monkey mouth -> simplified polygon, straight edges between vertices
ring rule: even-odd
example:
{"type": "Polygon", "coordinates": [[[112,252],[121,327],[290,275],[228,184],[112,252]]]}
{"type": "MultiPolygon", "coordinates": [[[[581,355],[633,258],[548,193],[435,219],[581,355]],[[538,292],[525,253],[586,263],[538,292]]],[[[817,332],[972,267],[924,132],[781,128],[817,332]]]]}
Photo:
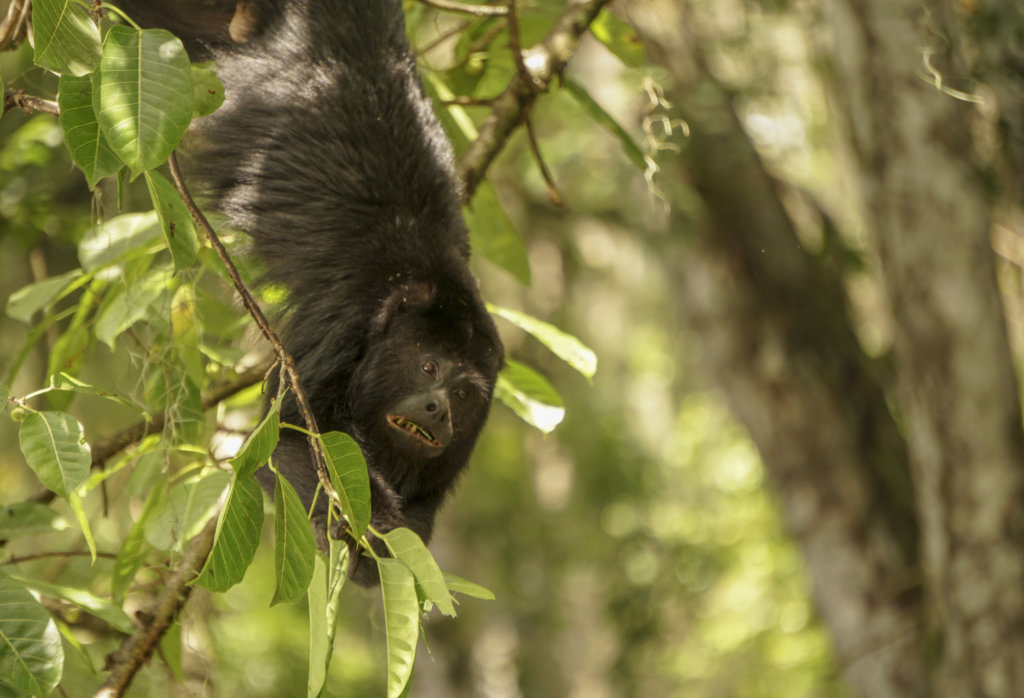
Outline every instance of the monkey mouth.
{"type": "Polygon", "coordinates": [[[442,444],[430,431],[423,426],[403,416],[395,414],[387,415],[387,421],[391,426],[408,434],[425,444],[435,448],[441,448],[442,444]]]}

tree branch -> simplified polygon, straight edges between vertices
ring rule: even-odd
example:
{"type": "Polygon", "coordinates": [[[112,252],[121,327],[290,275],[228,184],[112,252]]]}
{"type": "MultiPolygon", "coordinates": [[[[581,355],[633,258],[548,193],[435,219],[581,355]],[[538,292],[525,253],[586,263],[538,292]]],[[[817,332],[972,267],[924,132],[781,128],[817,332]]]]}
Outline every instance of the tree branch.
{"type": "Polygon", "coordinates": [[[177,614],[186,601],[193,587],[189,583],[197,577],[212,549],[219,516],[214,515],[198,535],[190,541],[184,557],[171,574],[162,592],[145,616],[139,631],[125,639],[120,648],[108,656],[106,668],[112,669],[110,674],[94,698],[115,698],[123,695],[138,671],[151,657],[160,639],[173,622],[177,614]]]}
{"type": "Polygon", "coordinates": [[[39,112],[47,113],[55,116],[59,116],[60,112],[56,101],[45,99],[31,95],[20,89],[11,89],[4,92],[3,107],[3,114],[13,108],[17,108],[28,114],[39,112]]]}
{"type": "Polygon", "coordinates": [[[553,80],[561,75],[578,46],[580,40],[601,10],[611,0],[573,0],[542,41],[524,52],[517,62],[521,62],[526,70],[517,72],[502,94],[493,100],[493,110],[480,127],[478,137],[457,161],[457,172],[464,185],[463,198],[468,201],[485,176],[487,170],[514,130],[523,123],[538,95],[548,90],[553,80]]]}
{"type": "MultiPolygon", "coordinates": [[[[92,468],[103,467],[107,460],[129,446],[140,441],[148,435],[161,432],[166,424],[166,414],[158,414],[148,421],[141,421],[109,437],[97,441],[92,447],[92,468]]],[[[243,390],[261,381],[269,369],[269,365],[262,365],[247,370],[233,379],[214,386],[210,392],[203,397],[203,409],[207,410],[243,390]]]]}
{"type": "Polygon", "coordinates": [[[420,0],[420,2],[439,10],[472,15],[477,16],[504,16],[508,14],[508,8],[503,6],[474,5],[447,0],[420,0]]]}

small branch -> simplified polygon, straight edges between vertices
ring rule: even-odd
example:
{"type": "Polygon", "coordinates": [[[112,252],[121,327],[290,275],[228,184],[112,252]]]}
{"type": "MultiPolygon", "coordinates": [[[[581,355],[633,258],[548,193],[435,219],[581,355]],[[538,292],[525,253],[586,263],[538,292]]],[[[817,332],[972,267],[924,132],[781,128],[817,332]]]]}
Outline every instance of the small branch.
{"type": "Polygon", "coordinates": [[[58,117],[60,113],[57,102],[30,95],[21,89],[11,89],[4,92],[3,109],[3,114],[15,107],[28,114],[32,114],[36,112],[47,113],[58,117]]]}
{"type": "Polygon", "coordinates": [[[548,190],[549,196],[553,205],[560,206],[563,204],[563,200],[551,173],[548,168],[540,152],[539,146],[532,121],[527,116],[525,123],[530,149],[537,163],[548,190]]]}
{"type": "Polygon", "coordinates": [[[115,698],[123,695],[138,671],[149,659],[156,649],[160,639],[174,621],[178,611],[182,608],[192,589],[189,583],[197,577],[212,549],[219,516],[213,516],[197,536],[190,541],[184,557],[171,574],[162,592],[146,615],[139,615],[144,619],[138,632],[126,638],[119,649],[107,657],[107,667],[112,671],[94,698],[115,698]]]}
{"type": "Polygon", "coordinates": [[[601,10],[611,0],[573,0],[543,40],[523,53],[522,61],[527,73],[517,72],[503,93],[495,99],[493,112],[481,125],[478,137],[458,160],[457,169],[464,186],[463,198],[469,200],[483,179],[487,170],[510,136],[525,120],[530,109],[539,94],[547,90],[553,80],[563,72],[567,63],[577,49],[580,39],[601,10]]]}
{"type": "MultiPolygon", "coordinates": [[[[173,152],[168,160],[173,181],[183,200],[196,222],[204,232],[231,276],[234,285],[244,304],[264,335],[273,347],[288,384],[294,392],[297,405],[310,432],[320,433],[307,396],[302,386],[294,361],[273,329],[243,281],[238,271],[216,233],[194,201],[184,182],[177,161],[176,156],[173,152]]],[[[309,437],[309,443],[319,479],[325,491],[333,501],[337,501],[337,495],[333,489],[319,440],[309,437]]]]}
{"type": "Polygon", "coordinates": [[[508,14],[508,9],[503,6],[474,5],[457,2],[450,0],[419,0],[424,4],[439,10],[477,16],[504,16],[508,14]]]}
{"type": "Polygon", "coordinates": [[[5,17],[0,23],[0,51],[19,46],[27,35],[31,10],[31,4],[26,0],[13,0],[8,7],[5,17]]]}
{"type": "MultiPolygon", "coordinates": [[[[6,566],[41,559],[55,557],[65,557],[88,556],[93,554],[89,551],[50,551],[23,555],[13,555],[0,563],[0,566],[6,566]]],[[[117,555],[113,553],[108,553],[100,552],[95,555],[99,558],[110,559],[116,559],[117,555]]]]}
{"type": "MultiPolygon", "coordinates": [[[[92,468],[102,467],[106,461],[130,445],[137,443],[150,434],[161,432],[166,425],[166,414],[155,415],[150,421],[141,421],[111,436],[96,442],[92,447],[92,468]]],[[[203,409],[207,410],[243,390],[261,381],[266,373],[268,366],[262,365],[247,370],[234,379],[215,386],[203,399],[203,409]]]]}

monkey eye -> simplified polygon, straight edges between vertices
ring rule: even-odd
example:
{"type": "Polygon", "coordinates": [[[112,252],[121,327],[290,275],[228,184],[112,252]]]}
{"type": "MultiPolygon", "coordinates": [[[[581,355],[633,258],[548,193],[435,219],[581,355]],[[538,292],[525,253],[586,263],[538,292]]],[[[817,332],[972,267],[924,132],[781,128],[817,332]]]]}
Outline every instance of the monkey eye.
{"type": "Polygon", "coordinates": [[[461,400],[465,400],[469,397],[469,393],[467,389],[463,387],[458,387],[453,390],[454,395],[461,400]]]}
{"type": "Polygon", "coordinates": [[[421,371],[429,376],[436,376],[438,368],[436,363],[433,361],[426,361],[421,364],[421,371]]]}

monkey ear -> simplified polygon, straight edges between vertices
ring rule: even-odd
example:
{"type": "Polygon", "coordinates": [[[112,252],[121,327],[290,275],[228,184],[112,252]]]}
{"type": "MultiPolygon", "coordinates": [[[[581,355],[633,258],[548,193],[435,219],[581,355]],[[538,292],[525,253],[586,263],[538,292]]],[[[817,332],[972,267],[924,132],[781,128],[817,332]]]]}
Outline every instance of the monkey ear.
{"type": "Polygon", "coordinates": [[[385,332],[396,317],[403,312],[426,310],[434,302],[437,290],[433,284],[422,281],[410,281],[394,287],[390,294],[381,302],[380,306],[371,323],[371,331],[375,334],[385,332]]]}

